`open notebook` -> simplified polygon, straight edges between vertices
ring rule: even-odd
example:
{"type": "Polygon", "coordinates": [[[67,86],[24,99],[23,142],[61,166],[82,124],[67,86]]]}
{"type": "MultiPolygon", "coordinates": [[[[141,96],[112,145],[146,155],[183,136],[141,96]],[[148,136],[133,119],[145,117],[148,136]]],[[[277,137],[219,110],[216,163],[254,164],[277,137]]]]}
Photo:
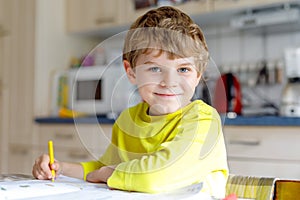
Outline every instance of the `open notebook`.
{"type": "Polygon", "coordinates": [[[86,200],[90,199],[113,200],[130,200],[134,199],[137,200],[142,199],[140,200],[156,199],[154,200],[163,199],[173,199],[175,200],[180,199],[193,200],[191,199],[211,200],[212,198],[208,195],[200,192],[203,184],[197,184],[168,193],[162,194],[150,194],[134,192],[129,192],[109,189],[106,184],[95,184],[86,182],[81,180],[68,177],[64,176],[60,176],[53,182],[46,180],[28,180],[8,181],[0,182],[0,200],[5,199],[37,199],[50,200],[60,199],[63,197],[64,200],[84,199],[86,200]]]}

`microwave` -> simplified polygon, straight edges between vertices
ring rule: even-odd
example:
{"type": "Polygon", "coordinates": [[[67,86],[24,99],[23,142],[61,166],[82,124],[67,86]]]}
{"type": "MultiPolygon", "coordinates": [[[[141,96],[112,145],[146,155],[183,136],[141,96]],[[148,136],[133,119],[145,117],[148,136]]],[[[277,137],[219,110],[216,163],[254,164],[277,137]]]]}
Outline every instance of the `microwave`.
{"type": "Polygon", "coordinates": [[[65,107],[74,111],[81,112],[91,115],[100,115],[115,116],[121,113],[126,108],[134,105],[140,102],[136,87],[131,84],[127,78],[126,74],[123,67],[110,65],[112,66],[102,66],[82,67],[75,69],[73,69],[56,74],[54,78],[54,85],[53,114],[57,115],[60,108],[65,107]]]}

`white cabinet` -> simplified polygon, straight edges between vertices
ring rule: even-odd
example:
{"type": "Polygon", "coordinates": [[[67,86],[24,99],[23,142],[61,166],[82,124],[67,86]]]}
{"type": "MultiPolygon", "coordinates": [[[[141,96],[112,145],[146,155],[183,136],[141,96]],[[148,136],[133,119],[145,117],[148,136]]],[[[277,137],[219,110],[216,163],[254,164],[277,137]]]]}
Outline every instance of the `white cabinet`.
{"type": "Polygon", "coordinates": [[[76,126],[73,124],[38,124],[37,135],[39,138],[40,151],[46,153],[48,152],[47,145],[49,140],[52,140],[54,145],[54,153],[57,160],[63,161],[76,162],[87,161],[95,159],[98,159],[100,155],[102,155],[105,150],[110,142],[111,135],[112,125],[108,124],[77,124],[76,126]]]}
{"type": "MultiPolygon", "coordinates": [[[[126,30],[131,23],[153,7],[138,9],[135,8],[134,0],[66,0],[67,14],[66,13],[67,23],[67,28],[68,32],[73,33],[89,34],[101,36],[101,35],[110,36],[108,33],[114,34],[126,30]]],[[[283,3],[289,3],[289,0],[199,0],[197,1],[189,1],[179,4],[173,5],[196,19],[200,17],[201,23],[208,24],[204,20],[212,21],[210,20],[215,18],[213,14],[219,12],[227,12],[227,18],[235,13],[231,11],[246,10],[253,7],[261,7],[283,3]],[[203,18],[204,14],[209,14],[203,18]]]]}
{"type": "Polygon", "coordinates": [[[1,173],[32,173],[28,171],[29,162],[32,162],[32,149],[31,145],[33,139],[32,135],[33,129],[33,100],[34,60],[34,34],[35,0],[24,1],[12,0],[8,1],[0,0],[0,57],[1,72],[0,79],[1,83],[0,108],[0,152],[1,156],[0,169],[1,173]]]}
{"type": "Polygon", "coordinates": [[[267,127],[258,127],[254,126],[249,127],[241,126],[226,126],[224,129],[224,134],[226,143],[228,159],[230,169],[230,173],[246,175],[268,176],[272,176],[284,178],[300,178],[300,147],[299,143],[300,139],[300,127],[281,127],[277,126],[267,127]]]}
{"type": "MultiPolygon", "coordinates": [[[[227,151],[230,173],[233,174],[259,176],[270,176],[274,177],[295,179],[296,178],[300,179],[300,127],[267,127],[251,126],[247,127],[243,126],[224,126],[224,133],[227,151]]],[[[62,161],[78,162],[96,159],[105,151],[110,142],[111,136],[112,124],[39,124],[37,128],[38,145],[39,149],[32,153],[37,155],[37,152],[47,153],[47,144],[49,140],[53,140],[55,154],[55,158],[62,161]]],[[[15,158],[21,159],[22,154],[28,154],[27,150],[22,147],[14,148],[15,158]]]]}
{"type": "Polygon", "coordinates": [[[124,9],[123,4],[129,0],[70,0],[66,0],[67,16],[66,14],[67,22],[67,29],[69,32],[76,33],[91,31],[95,31],[110,27],[117,26],[125,23],[123,15],[125,10],[124,9]]]}
{"type": "Polygon", "coordinates": [[[12,144],[10,145],[9,146],[9,154],[8,165],[9,167],[8,172],[11,173],[17,173],[26,174],[30,175],[31,173],[35,158],[37,158],[40,154],[41,156],[41,152],[34,148],[30,145],[18,144],[12,144]]]}
{"type": "MultiPolygon", "coordinates": [[[[3,12],[3,0],[0,0],[0,110],[2,111],[4,107],[3,104],[3,69],[2,71],[3,66],[4,50],[3,41],[2,36],[3,38],[3,29],[4,31],[3,24],[4,19],[3,12]]],[[[3,153],[5,149],[3,147],[4,139],[3,130],[3,112],[1,112],[0,115],[0,147],[1,145],[0,154],[0,160],[2,160],[4,155],[3,155],[2,151],[3,153]]],[[[2,166],[3,164],[1,162],[0,167],[0,171],[2,171],[2,166]]]]}
{"type": "MultiPolygon", "coordinates": [[[[122,27],[129,26],[132,22],[151,8],[140,9],[136,10],[135,5],[133,0],[66,0],[67,12],[66,10],[67,28],[68,32],[73,33],[91,33],[95,32],[101,35],[101,31],[110,30],[110,29],[114,30],[118,27],[122,27]]],[[[192,1],[181,4],[175,6],[187,13],[193,15],[205,13],[209,12],[211,8],[211,4],[210,0],[200,0],[198,1],[192,1]]]]}
{"type": "MultiPolygon", "coordinates": [[[[198,1],[191,1],[176,5],[173,7],[176,7],[181,10],[190,15],[195,15],[208,13],[208,12],[212,11],[212,4],[210,0],[200,0],[198,1]]],[[[126,16],[127,20],[130,24],[134,22],[137,18],[147,12],[148,10],[153,9],[153,7],[149,8],[137,9],[135,9],[134,1],[128,1],[126,5],[127,15],[126,16]]]]}
{"type": "Polygon", "coordinates": [[[247,8],[263,6],[278,3],[287,3],[290,1],[288,0],[212,0],[212,6],[214,11],[228,10],[233,9],[247,9],[247,8]]]}

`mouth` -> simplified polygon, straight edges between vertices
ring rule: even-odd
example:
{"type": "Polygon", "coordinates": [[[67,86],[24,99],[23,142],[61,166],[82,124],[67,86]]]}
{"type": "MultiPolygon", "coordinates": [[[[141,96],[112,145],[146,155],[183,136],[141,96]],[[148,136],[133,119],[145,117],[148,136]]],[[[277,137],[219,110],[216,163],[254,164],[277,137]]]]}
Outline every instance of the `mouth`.
{"type": "Polygon", "coordinates": [[[175,97],[181,95],[179,94],[175,94],[171,93],[173,94],[169,93],[153,93],[156,95],[162,97],[175,97]]]}

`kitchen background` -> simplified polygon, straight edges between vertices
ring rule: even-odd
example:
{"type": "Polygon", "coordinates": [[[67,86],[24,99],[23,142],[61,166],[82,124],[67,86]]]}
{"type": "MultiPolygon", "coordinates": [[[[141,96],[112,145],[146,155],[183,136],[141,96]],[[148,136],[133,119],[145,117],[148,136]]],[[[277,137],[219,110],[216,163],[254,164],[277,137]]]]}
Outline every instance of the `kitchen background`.
{"type": "MultiPolygon", "coordinates": [[[[287,25],[283,24],[271,27],[259,27],[248,29],[238,29],[234,28],[229,25],[231,19],[238,18],[230,8],[226,11],[221,11],[209,15],[195,15],[194,19],[200,24],[206,37],[212,58],[218,67],[221,73],[230,71],[237,75],[243,86],[242,88],[244,99],[244,104],[252,104],[257,105],[269,102],[269,101],[279,107],[282,89],[285,82],[284,76],[277,78],[275,72],[284,74],[284,51],[289,47],[299,47],[300,39],[300,34],[299,29],[294,28],[299,26],[299,22],[287,25]],[[264,84],[256,85],[259,72],[263,66],[265,61],[270,72],[270,82],[264,84]]],[[[110,36],[126,30],[128,23],[121,25],[117,23],[109,28],[102,28],[98,30],[94,27],[84,29],[77,31],[66,32],[66,26],[65,11],[69,8],[65,8],[62,2],[58,5],[53,2],[49,5],[38,3],[37,14],[42,16],[37,18],[37,27],[41,27],[36,32],[39,41],[36,45],[37,50],[36,57],[37,75],[35,81],[38,83],[47,80],[46,83],[51,84],[51,74],[58,70],[65,69],[70,66],[71,59],[75,57],[80,58],[91,50],[104,39],[110,36]],[[55,15],[52,13],[55,9],[55,15]]],[[[35,84],[39,87],[35,93],[36,107],[35,111],[37,115],[43,115],[47,116],[51,111],[51,93],[44,89],[45,85],[35,84]]],[[[106,51],[107,54],[114,51],[122,49],[122,41],[116,41],[106,51]]],[[[82,15],[88,15],[87,12],[96,12],[85,10],[89,8],[81,8],[81,11],[76,13],[78,18],[82,15]]],[[[210,81],[215,79],[214,74],[209,75],[210,81]]],[[[272,114],[274,111],[266,109],[266,113],[270,112],[272,114]]],[[[206,1],[200,1],[204,6],[206,1]]],[[[52,88],[49,84],[47,88],[52,88]]],[[[238,12],[242,13],[245,9],[238,12]]],[[[113,10],[119,9],[114,7],[113,10]]]]}
{"type": "MultiPolygon", "coordinates": [[[[76,135],[77,128],[94,135],[100,129],[96,125],[84,124],[79,128],[70,123],[35,123],[34,118],[39,117],[48,117],[52,112],[53,78],[55,73],[69,68],[73,58],[80,58],[89,52],[102,41],[111,36],[127,29],[129,24],[146,10],[134,11],[133,1],[125,0],[30,0],[25,1],[11,0],[0,0],[0,67],[1,93],[0,104],[1,108],[0,143],[1,148],[0,159],[0,173],[30,173],[34,158],[46,150],[46,140],[55,137],[59,159],[68,159],[74,161],[90,159],[90,152],[99,148],[97,143],[87,152],[76,135]]],[[[265,0],[261,1],[247,0],[197,0],[178,5],[182,9],[187,10],[200,25],[206,37],[212,58],[221,73],[232,71],[240,80],[244,97],[243,102],[252,108],[247,111],[249,115],[274,114],[272,109],[262,110],[264,104],[279,106],[282,93],[286,80],[284,76],[277,76],[284,73],[285,66],[284,57],[284,50],[289,47],[300,47],[300,18],[296,22],[264,27],[257,27],[249,29],[240,29],[230,26],[230,19],[237,19],[240,14],[249,13],[254,8],[263,9],[271,7],[275,9],[292,5],[299,8],[300,1],[276,0],[265,0]],[[269,70],[269,82],[258,82],[259,71],[266,65],[269,70]]],[[[300,156],[297,141],[299,141],[299,130],[298,125],[280,127],[275,123],[271,126],[231,126],[225,127],[225,135],[229,142],[236,143],[240,146],[228,147],[230,166],[233,172],[258,175],[274,175],[300,178],[300,156]],[[285,152],[273,148],[280,144],[285,152]],[[229,140],[233,138],[242,140],[246,147],[242,146],[240,140],[229,140]],[[257,145],[257,149],[246,151],[251,147],[257,145]],[[250,133],[254,138],[249,138],[250,133]]],[[[122,41],[117,40],[104,52],[115,51],[122,46],[122,41]]],[[[111,128],[110,124],[105,124],[100,128],[108,135],[111,128]]],[[[207,73],[208,85],[210,80],[214,81],[218,78],[214,74],[207,73]]]]}

